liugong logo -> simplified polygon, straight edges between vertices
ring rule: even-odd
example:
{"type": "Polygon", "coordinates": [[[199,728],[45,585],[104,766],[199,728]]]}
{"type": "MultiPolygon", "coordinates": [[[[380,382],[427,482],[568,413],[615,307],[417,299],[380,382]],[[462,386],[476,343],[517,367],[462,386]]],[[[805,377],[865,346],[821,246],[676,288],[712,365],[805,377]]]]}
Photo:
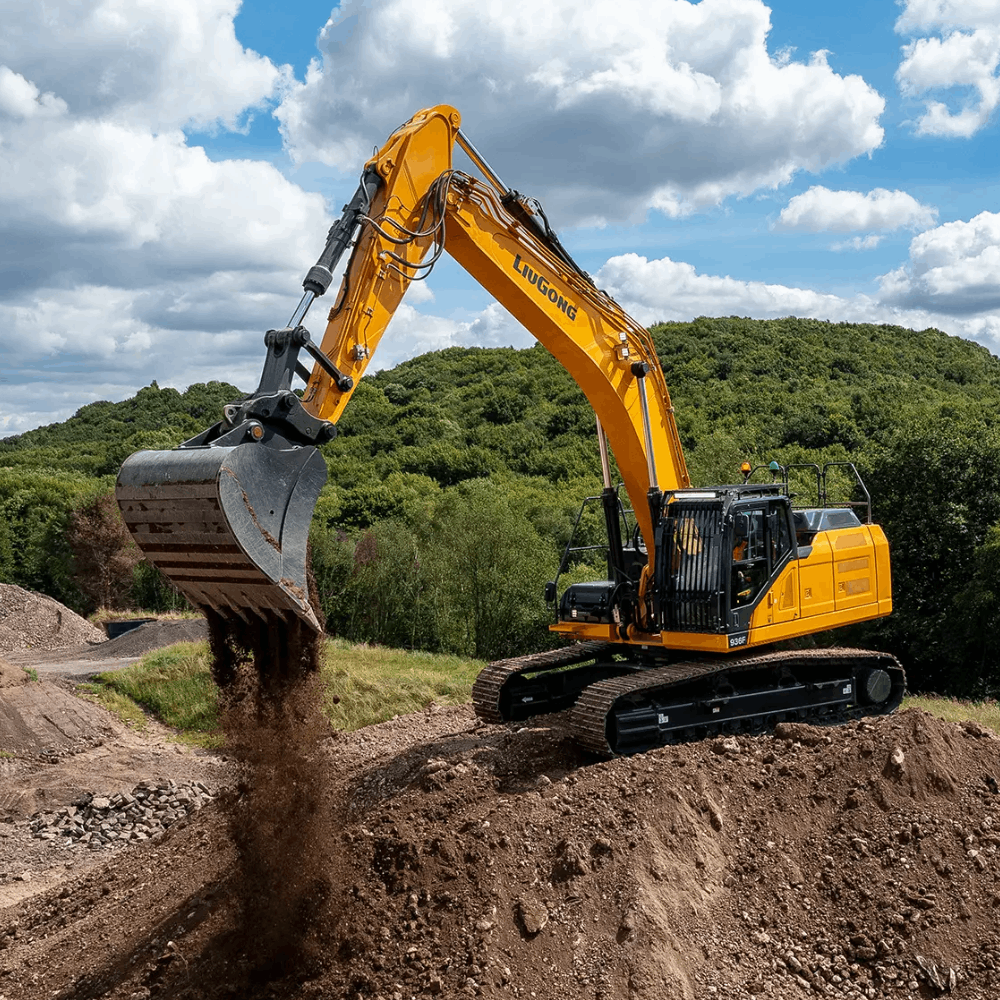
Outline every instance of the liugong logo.
{"type": "Polygon", "coordinates": [[[564,312],[570,320],[575,320],[577,313],[577,306],[563,298],[555,288],[551,287],[546,279],[541,275],[537,273],[526,263],[521,261],[520,254],[515,257],[512,268],[530,284],[536,287],[537,291],[564,312]]]}

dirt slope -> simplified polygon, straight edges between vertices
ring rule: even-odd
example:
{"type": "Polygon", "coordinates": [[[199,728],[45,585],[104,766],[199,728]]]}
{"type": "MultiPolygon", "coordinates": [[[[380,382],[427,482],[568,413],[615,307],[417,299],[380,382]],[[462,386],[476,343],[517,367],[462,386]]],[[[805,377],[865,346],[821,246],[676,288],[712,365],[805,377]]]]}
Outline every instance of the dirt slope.
{"type": "Polygon", "coordinates": [[[0,994],[9,1000],[32,997],[330,998],[420,997],[663,998],[954,997],[982,1000],[1000,995],[998,920],[1000,739],[977,727],[946,724],[916,711],[831,731],[789,726],[776,735],[665,749],[639,758],[597,763],[576,751],[552,720],[518,730],[477,724],[469,708],[430,711],[325,741],[308,768],[289,777],[290,826],[311,832],[308,844],[275,827],[275,865],[306,887],[293,908],[273,902],[285,925],[271,950],[245,937],[246,884],[233,846],[232,819],[244,822],[255,776],[244,774],[234,791],[155,841],[113,853],[113,861],[90,868],[0,914],[0,994]],[[310,802],[309,771],[324,791],[316,817],[294,806],[310,802]]]}
{"type": "Polygon", "coordinates": [[[100,642],[105,639],[105,634],[86,620],[50,597],[29,591],[12,584],[0,583],[0,652],[29,649],[51,649],[100,642]]]}

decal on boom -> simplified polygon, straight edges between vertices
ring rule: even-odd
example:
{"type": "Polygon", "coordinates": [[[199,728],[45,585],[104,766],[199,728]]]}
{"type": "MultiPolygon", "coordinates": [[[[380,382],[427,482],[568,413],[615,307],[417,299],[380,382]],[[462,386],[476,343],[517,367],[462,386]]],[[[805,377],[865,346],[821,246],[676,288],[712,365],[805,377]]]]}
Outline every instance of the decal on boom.
{"type": "Polygon", "coordinates": [[[541,295],[557,306],[571,320],[575,320],[577,313],[577,305],[563,298],[556,289],[550,286],[548,282],[542,275],[535,272],[527,263],[522,261],[519,254],[515,256],[512,268],[529,283],[535,287],[541,295]]]}

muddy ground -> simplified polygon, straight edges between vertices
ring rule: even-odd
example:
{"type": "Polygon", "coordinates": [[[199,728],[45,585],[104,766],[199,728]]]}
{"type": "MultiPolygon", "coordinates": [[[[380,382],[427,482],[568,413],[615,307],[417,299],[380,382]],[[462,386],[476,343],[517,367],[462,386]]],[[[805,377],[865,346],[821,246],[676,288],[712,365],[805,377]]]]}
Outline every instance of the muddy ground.
{"type": "Polygon", "coordinates": [[[0,691],[4,733],[26,687],[51,699],[32,724],[44,728],[43,747],[24,738],[0,757],[0,998],[26,998],[383,998],[425,997],[656,998],[956,997],[979,1000],[1000,996],[1000,739],[975,724],[953,725],[915,711],[834,730],[787,726],[772,736],[740,737],[660,750],[638,758],[600,762],[573,747],[556,716],[519,727],[480,726],[470,708],[432,709],[351,734],[322,733],[298,748],[290,732],[275,727],[270,755],[253,773],[224,758],[181,749],[160,729],[134,734],[54,681],[23,684],[16,678],[0,691]],[[89,851],[31,837],[29,814],[92,794],[106,796],[158,778],[204,781],[219,797],[158,837],[121,847],[89,851]]]}

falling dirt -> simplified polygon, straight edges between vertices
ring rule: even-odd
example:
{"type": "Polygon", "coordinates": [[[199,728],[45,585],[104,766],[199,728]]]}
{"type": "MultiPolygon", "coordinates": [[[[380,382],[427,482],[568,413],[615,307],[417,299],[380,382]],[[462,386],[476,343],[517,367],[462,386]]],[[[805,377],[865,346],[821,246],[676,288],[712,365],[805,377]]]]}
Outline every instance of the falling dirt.
{"type": "Polygon", "coordinates": [[[329,725],[319,710],[320,694],[316,678],[307,676],[286,693],[282,701],[245,699],[227,709],[224,720],[227,749],[238,764],[238,782],[225,806],[238,869],[234,914],[238,923],[232,941],[246,987],[317,965],[322,946],[318,938],[326,919],[325,908],[332,892],[328,875],[330,856],[337,849],[332,833],[334,821],[321,747],[323,738],[330,736],[329,725]]]}
{"type": "Polygon", "coordinates": [[[331,832],[330,798],[325,769],[320,763],[322,741],[332,733],[323,712],[319,671],[323,638],[298,618],[262,620],[227,619],[210,610],[208,619],[213,675],[220,685],[226,749],[236,762],[238,778],[234,792],[224,802],[237,863],[234,929],[228,938],[240,991],[322,965],[323,940],[331,889],[328,873],[330,855],[336,848],[331,832]]]}

